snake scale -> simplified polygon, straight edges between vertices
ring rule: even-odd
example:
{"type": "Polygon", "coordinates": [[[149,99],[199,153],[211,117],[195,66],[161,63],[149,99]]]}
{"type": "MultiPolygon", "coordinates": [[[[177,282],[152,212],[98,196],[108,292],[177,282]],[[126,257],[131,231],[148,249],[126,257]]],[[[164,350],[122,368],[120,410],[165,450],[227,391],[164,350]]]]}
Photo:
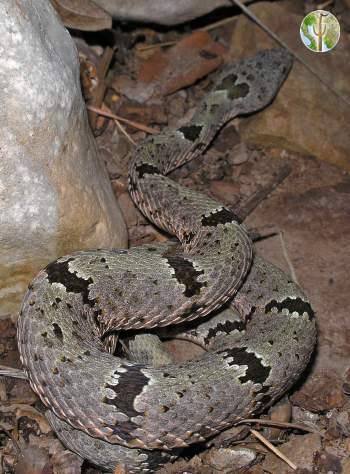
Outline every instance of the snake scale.
{"type": "Polygon", "coordinates": [[[118,462],[126,464],[131,472],[152,472],[177,454],[181,448],[206,440],[247,416],[258,413],[270,405],[294,383],[308,364],[316,339],[314,314],[309,302],[299,287],[280,270],[253,254],[251,241],[245,229],[231,210],[207,196],[181,186],[167,176],[172,170],[201,154],[224,123],[238,115],[251,113],[271,103],[290,69],[293,60],[284,49],[261,51],[256,56],[225,67],[189,122],[177,129],[166,129],[144,141],[135,151],[129,170],[129,190],[134,201],[147,218],[160,228],[177,237],[179,242],[141,246],[128,249],[82,251],[60,258],[41,271],[32,282],[24,299],[18,322],[18,341],[22,364],[33,389],[48,408],[47,415],[58,435],[70,449],[110,473],[118,462]],[[109,354],[101,339],[114,331],[147,330],[172,324],[181,325],[199,317],[197,328],[193,320],[187,335],[197,339],[206,349],[202,356],[184,363],[151,364],[152,358],[141,362],[109,354]],[[228,300],[236,311],[214,314],[228,300]]]}

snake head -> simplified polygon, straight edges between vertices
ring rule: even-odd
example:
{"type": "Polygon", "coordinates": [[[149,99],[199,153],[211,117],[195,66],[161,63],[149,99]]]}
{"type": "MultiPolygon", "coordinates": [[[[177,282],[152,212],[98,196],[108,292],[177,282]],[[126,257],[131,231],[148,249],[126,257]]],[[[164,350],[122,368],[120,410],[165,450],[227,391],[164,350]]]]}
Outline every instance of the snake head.
{"type": "Polygon", "coordinates": [[[229,115],[233,116],[252,113],[267,106],[272,101],[289,72],[291,68],[293,60],[292,56],[287,50],[280,48],[267,50],[262,51],[252,58],[241,60],[226,67],[224,71],[219,77],[215,87],[215,92],[221,94],[225,92],[230,107],[232,111],[229,115]]]}

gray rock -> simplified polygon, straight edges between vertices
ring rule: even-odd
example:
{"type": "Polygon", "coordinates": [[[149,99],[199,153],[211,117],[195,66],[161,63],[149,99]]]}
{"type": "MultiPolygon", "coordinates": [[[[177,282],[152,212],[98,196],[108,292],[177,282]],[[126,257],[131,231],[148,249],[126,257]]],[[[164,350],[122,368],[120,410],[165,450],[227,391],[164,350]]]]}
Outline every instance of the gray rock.
{"type": "Polygon", "coordinates": [[[69,34],[61,25],[50,3],[44,0],[3,0],[0,4],[0,100],[1,106],[0,153],[0,314],[15,311],[30,280],[39,269],[59,256],[84,248],[125,246],[127,242],[126,228],[105,170],[97,155],[95,143],[89,127],[80,88],[77,52],[69,34]]]}
{"type": "Polygon", "coordinates": [[[151,22],[166,25],[173,25],[182,23],[204,15],[220,7],[231,7],[233,3],[228,0],[155,0],[150,1],[144,0],[94,0],[94,3],[98,5],[114,17],[120,20],[147,22],[151,22]]]}
{"type": "Polygon", "coordinates": [[[213,449],[206,453],[203,457],[204,463],[209,465],[213,470],[213,472],[228,473],[234,472],[233,467],[237,471],[250,465],[254,462],[256,458],[256,454],[253,450],[246,448],[227,448],[213,449]]]}

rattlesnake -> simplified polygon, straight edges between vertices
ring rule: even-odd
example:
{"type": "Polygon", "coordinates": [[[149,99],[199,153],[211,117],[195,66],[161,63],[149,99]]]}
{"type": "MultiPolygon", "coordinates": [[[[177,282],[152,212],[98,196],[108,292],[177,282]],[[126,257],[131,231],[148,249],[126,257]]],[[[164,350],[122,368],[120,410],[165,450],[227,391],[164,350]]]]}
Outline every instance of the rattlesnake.
{"type": "Polygon", "coordinates": [[[50,264],[33,280],[25,297],[18,321],[18,342],[22,362],[33,389],[49,409],[47,415],[59,436],[69,448],[110,472],[118,462],[127,464],[131,472],[151,472],[178,453],[179,449],[211,437],[245,417],[261,411],[272,403],[294,383],[308,363],[315,343],[316,334],[313,310],[302,291],[280,270],[258,257],[253,257],[251,240],[233,212],[211,198],[179,185],[165,176],[172,170],[203,152],[217,131],[227,120],[262,108],[271,102],[287,74],[292,63],[290,55],[284,50],[261,51],[257,56],[226,67],[217,80],[211,92],[205,96],[190,122],[176,130],[168,129],[148,139],[138,147],[130,164],[129,177],[130,194],[139,208],[154,224],[178,238],[180,245],[172,242],[120,250],[99,250],[78,252],[61,258],[50,264]],[[187,331],[208,350],[199,358],[182,364],[169,363],[159,367],[114,356],[106,352],[100,338],[114,331],[144,329],[183,323],[200,317],[200,325],[187,331]],[[208,316],[230,299],[240,316],[208,316]]]}

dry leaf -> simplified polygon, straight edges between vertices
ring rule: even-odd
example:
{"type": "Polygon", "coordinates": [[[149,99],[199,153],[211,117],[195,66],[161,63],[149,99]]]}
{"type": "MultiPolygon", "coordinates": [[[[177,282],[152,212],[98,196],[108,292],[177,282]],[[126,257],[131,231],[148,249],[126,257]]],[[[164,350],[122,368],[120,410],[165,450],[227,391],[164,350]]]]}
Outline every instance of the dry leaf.
{"type": "Polygon", "coordinates": [[[142,65],[139,74],[139,82],[147,84],[154,84],[162,95],[169,94],[192,84],[217,68],[222,64],[225,48],[219,43],[214,41],[208,32],[201,31],[197,31],[185,37],[181,40],[171,49],[167,51],[156,51],[153,56],[142,65]]]}
{"type": "Polygon", "coordinates": [[[0,411],[4,413],[14,412],[17,419],[21,417],[27,417],[37,422],[39,426],[41,432],[46,434],[52,431],[52,429],[45,417],[45,416],[32,406],[24,404],[12,403],[8,405],[0,405],[0,411]]]}
{"type": "Polygon", "coordinates": [[[60,16],[63,23],[66,27],[86,31],[96,31],[111,28],[112,24],[112,18],[109,14],[89,0],[51,0],[51,2],[60,16]]]}
{"type": "Polygon", "coordinates": [[[118,82],[113,84],[114,89],[132,100],[142,103],[146,102],[150,97],[157,97],[171,94],[177,91],[193,84],[216,69],[223,63],[226,50],[224,46],[218,42],[214,41],[208,32],[202,31],[196,31],[190,35],[183,38],[170,49],[165,51],[161,50],[157,50],[148,60],[144,61],[139,70],[137,82],[123,83],[118,82]]]}

